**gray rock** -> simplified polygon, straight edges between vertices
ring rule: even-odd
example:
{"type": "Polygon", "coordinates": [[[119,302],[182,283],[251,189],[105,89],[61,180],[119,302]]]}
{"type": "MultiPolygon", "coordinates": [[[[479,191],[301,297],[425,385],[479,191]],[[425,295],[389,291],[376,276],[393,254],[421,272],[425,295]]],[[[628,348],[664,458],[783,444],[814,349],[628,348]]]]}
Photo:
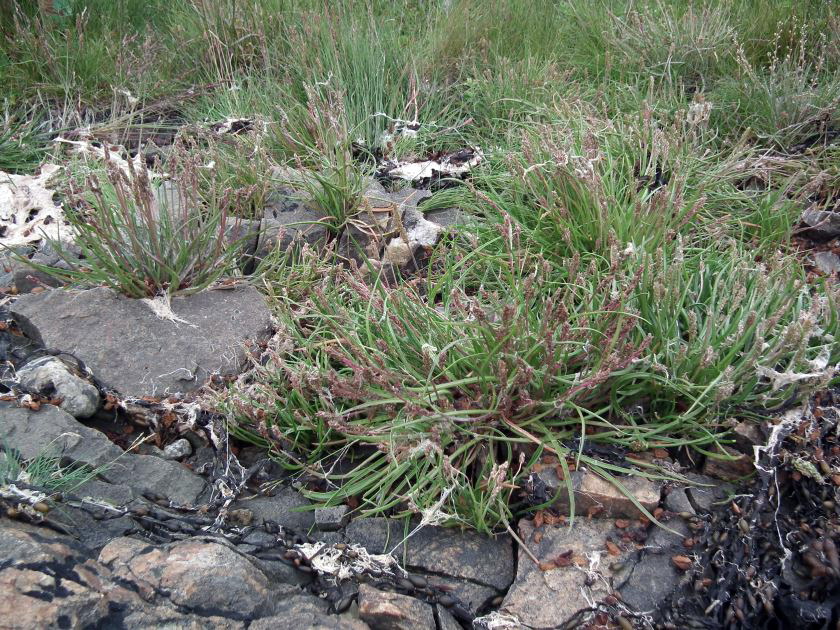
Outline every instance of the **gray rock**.
{"type": "MultiPolygon", "coordinates": [[[[58,524],[88,550],[97,551],[103,547],[115,538],[128,535],[141,529],[130,516],[124,516],[99,520],[94,519],[87,511],[60,504],[56,504],[46,517],[46,523],[53,525],[58,524]]],[[[110,517],[114,515],[105,513],[110,517]]]]}
{"type": "Polygon", "coordinates": [[[401,233],[390,240],[386,246],[381,261],[398,267],[405,267],[412,264],[416,267],[418,263],[434,245],[436,245],[443,231],[442,226],[428,220],[416,209],[406,209],[402,214],[403,229],[401,233]]]}
{"type": "Polygon", "coordinates": [[[29,569],[6,568],[0,572],[0,616],[2,627],[7,629],[52,628],[81,628],[94,626],[106,616],[108,611],[108,604],[104,595],[71,580],[59,579],[47,573],[29,569]]]}
{"type": "Polygon", "coordinates": [[[179,504],[195,505],[207,486],[204,480],[179,463],[148,455],[126,454],[124,457],[104,471],[101,476],[110,483],[127,485],[140,494],[162,495],[179,504]]]}
{"type": "Polygon", "coordinates": [[[121,296],[106,288],[72,291],[54,290],[22,297],[9,309],[26,335],[46,347],[70,353],[85,363],[102,383],[128,397],[159,396],[194,390],[202,385],[212,373],[237,374],[245,360],[245,343],[267,339],[271,326],[270,312],[262,296],[252,287],[240,286],[233,290],[209,290],[185,297],[176,297],[171,300],[171,309],[185,323],[159,318],[146,302],[121,296]]]}
{"type": "Polygon", "coordinates": [[[285,252],[296,242],[304,242],[314,247],[321,247],[326,243],[332,222],[330,217],[306,198],[305,194],[283,189],[271,195],[265,209],[259,236],[255,249],[255,258],[262,259],[271,252],[278,250],[285,252]]]}
{"type": "Polygon", "coordinates": [[[369,625],[359,620],[312,611],[311,609],[299,609],[296,605],[281,614],[256,620],[249,625],[249,630],[270,630],[287,629],[330,630],[369,630],[369,625]]]}
{"type": "Polygon", "coordinates": [[[509,587],[514,577],[514,561],[512,540],[506,535],[493,538],[471,532],[439,527],[426,527],[413,534],[406,543],[400,544],[407,534],[402,522],[384,518],[354,519],[345,529],[345,536],[348,543],[357,543],[374,553],[392,552],[400,560],[405,559],[406,567],[410,570],[451,577],[503,591],[509,587]]]}
{"type": "Polygon", "coordinates": [[[312,527],[316,521],[312,509],[303,511],[299,510],[312,504],[296,491],[287,487],[282,487],[273,497],[256,497],[235,502],[234,507],[248,509],[253,512],[255,524],[259,525],[268,522],[276,523],[287,529],[306,530],[312,527]]]}
{"type": "Polygon", "coordinates": [[[560,627],[581,610],[590,608],[590,602],[602,600],[610,594],[613,578],[609,566],[626,558],[627,554],[610,557],[605,549],[606,537],[615,529],[613,520],[576,518],[572,527],[564,525],[559,527],[545,526],[539,528],[542,537],[534,538],[535,528],[533,522],[524,520],[519,523],[520,537],[541,562],[552,561],[562,555],[568,558],[568,565],[541,569],[520,549],[516,579],[502,603],[502,611],[513,615],[523,624],[535,629],[560,627]]]}
{"type": "Polygon", "coordinates": [[[181,438],[169,444],[163,449],[163,454],[164,458],[174,460],[180,460],[188,456],[192,453],[192,445],[186,438],[181,438]]]}
{"type": "Polygon", "coordinates": [[[653,612],[664,599],[674,591],[679,584],[682,576],[671,563],[671,553],[647,553],[634,566],[631,574],[620,590],[622,601],[632,607],[639,612],[653,612]]]}
{"type": "Polygon", "coordinates": [[[425,218],[429,221],[433,222],[445,228],[449,228],[454,226],[467,225],[476,221],[472,216],[457,208],[442,208],[426,211],[425,218]]]}
{"type": "Polygon", "coordinates": [[[19,451],[24,460],[32,459],[47,451],[76,463],[81,463],[96,467],[115,464],[123,455],[123,451],[109,440],[104,434],[81,424],[66,412],[52,405],[42,405],[39,411],[32,411],[28,409],[4,406],[0,406],[0,433],[4,437],[6,445],[19,451]]]}
{"type": "Polygon", "coordinates": [[[229,618],[246,620],[272,614],[275,602],[282,596],[297,592],[296,587],[273,588],[265,574],[246,557],[227,544],[220,541],[195,538],[159,547],[151,547],[129,538],[120,538],[112,541],[100,552],[99,561],[112,569],[115,578],[135,585],[141,595],[145,592],[150,598],[162,593],[173,604],[199,614],[219,614],[229,618]]]}
{"type": "Polygon", "coordinates": [[[503,593],[496,588],[468,580],[437,575],[426,576],[431,586],[439,587],[459,600],[471,614],[475,614],[481,609],[486,608],[489,603],[503,593]]]}
{"type": "Polygon", "coordinates": [[[50,356],[46,356],[31,360],[18,370],[18,376],[21,384],[27,391],[36,392],[43,395],[56,397],[61,399],[59,407],[76,418],[87,418],[93,415],[98,409],[100,402],[100,394],[96,387],[80,376],[72,372],[68,366],[58,358],[50,356]]]}
{"type": "Polygon", "coordinates": [[[332,507],[316,509],[314,513],[316,527],[322,531],[335,531],[341,528],[346,524],[348,516],[348,505],[340,505],[332,507]]]}
{"type": "Polygon", "coordinates": [[[438,623],[438,630],[463,630],[462,627],[448,611],[444,607],[437,605],[435,611],[438,623]]]}
{"type": "Polygon", "coordinates": [[[373,630],[436,630],[436,625],[433,610],[428,604],[414,598],[396,593],[381,591],[367,584],[361,584],[359,588],[359,616],[373,630]]]}
{"type": "Polygon", "coordinates": [[[379,261],[385,247],[385,255],[381,262],[398,267],[416,261],[422,248],[434,245],[443,228],[426,220],[416,206],[432,193],[428,191],[409,188],[389,193],[379,184],[374,181],[365,192],[363,202],[359,211],[346,226],[339,240],[338,253],[345,258],[354,260],[361,266],[368,259],[379,261]],[[399,215],[402,229],[395,219],[399,215]],[[403,237],[408,236],[408,244],[403,237]]]}
{"type": "Polygon", "coordinates": [[[687,512],[691,514],[696,513],[687,495],[687,488],[682,486],[675,486],[668,489],[664,498],[663,507],[669,511],[675,513],[680,513],[687,512]]]}
{"type": "Polygon", "coordinates": [[[685,476],[697,485],[686,487],[686,492],[695,508],[702,511],[711,511],[714,505],[726,501],[729,496],[735,492],[735,487],[727,483],[722,483],[718,480],[707,476],[689,473],[685,476]]]}
{"type": "Polygon", "coordinates": [[[288,584],[303,587],[311,583],[313,579],[313,575],[299,571],[289,564],[285,562],[277,560],[266,560],[255,557],[254,562],[274,584],[288,584]]]}
{"type": "Polygon", "coordinates": [[[153,629],[178,630],[240,630],[246,627],[244,622],[217,616],[203,616],[181,613],[172,608],[157,606],[148,606],[131,612],[122,619],[118,627],[128,630],[149,630],[153,629]]]}
{"type": "Polygon", "coordinates": [[[19,294],[27,294],[36,289],[49,289],[62,286],[61,280],[43,271],[39,270],[20,262],[15,262],[12,274],[12,282],[14,286],[19,294]]]}
{"type": "Polygon", "coordinates": [[[840,256],[831,252],[819,252],[814,255],[814,262],[817,269],[827,275],[837,274],[840,273],[840,256]]]}
{"type": "MultiPolygon", "coordinates": [[[[12,262],[12,270],[13,284],[20,294],[30,293],[35,289],[47,289],[62,286],[63,282],[54,276],[33,267],[19,259],[12,262]]],[[[34,263],[43,266],[66,270],[71,266],[62,258],[49,241],[44,241],[29,259],[34,263]]],[[[67,243],[63,243],[64,255],[71,258],[80,256],[81,251],[77,246],[67,243]]]]}
{"type": "Polygon", "coordinates": [[[840,236],[840,213],[810,208],[804,211],[801,218],[803,222],[808,227],[806,234],[820,240],[829,240],[840,236]]]}

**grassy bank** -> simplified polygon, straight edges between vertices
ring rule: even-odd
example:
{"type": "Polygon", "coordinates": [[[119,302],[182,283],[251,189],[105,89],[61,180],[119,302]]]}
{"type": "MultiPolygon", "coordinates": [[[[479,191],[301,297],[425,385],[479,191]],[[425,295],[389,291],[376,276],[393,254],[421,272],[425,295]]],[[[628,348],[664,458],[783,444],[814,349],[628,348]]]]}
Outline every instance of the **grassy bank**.
{"type": "Polygon", "coordinates": [[[677,2],[419,1],[332,3],[274,0],[252,1],[73,0],[53,3],[52,13],[26,8],[1,12],[0,84],[7,86],[0,140],[0,170],[29,172],[55,152],[52,136],[85,127],[94,138],[125,145],[234,117],[257,121],[260,132],[193,144],[199,162],[214,165],[194,186],[202,196],[237,200],[223,211],[247,217],[260,207],[280,165],[304,166],[316,172],[315,198],[340,224],[358,203],[361,182],[379,158],[412,159],[467,146],[481,147],[488,158],[469,178],[437,192],[423,208],[458,207],[472,219],[437,246],[427,270],[394,285],[371,269],[358,272],[336,265],[332,251],[276,252],[252,277],[274,305],[280,331],[261,365],[218,397],[237,435],[264,445],[284,464],[311,477],[312,497],[332,504],[349,500],[363,512],[421,512],[429,520],[493,530],[519,510],[516,489],[540,457],[554,455],[563,467],[585,466],[609,480],[628,471],[661,479],[676,471],[600,460],[585,444],[616,446],[632,454],[665,447],[683,462],[710,454],[734,420],[759,418],[831,381],[838,361],[838,291],[831,279],[807,273],[795,239],[803,208],[838,209],[840,108],[840,26],[836,2],[677,2]],[[337,453],[357,462],[353,468],[333,467],[337,453]],[[420,123],[416,135],[396,133],[404,122],[420,123]]]}

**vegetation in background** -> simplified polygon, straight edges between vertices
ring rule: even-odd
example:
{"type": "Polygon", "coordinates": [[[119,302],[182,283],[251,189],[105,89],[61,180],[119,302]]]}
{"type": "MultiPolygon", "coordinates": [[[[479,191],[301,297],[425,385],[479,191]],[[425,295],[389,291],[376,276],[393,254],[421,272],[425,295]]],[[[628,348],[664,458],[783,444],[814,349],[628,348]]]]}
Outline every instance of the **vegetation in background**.
{"type": "Polygon", "coordinates": [[[669,448],[673,454],[710,453],[733,419],[758,417],[829,382],[840,359],[837,285],[807,277],[791,245],[803,207],[837,208],[840,92],[840,24],[836,2],[623,0],[584,1],[372,0],[340,4],[313,0],[71,0],[50,15],[28,8],[0,10],[0,75],[10,112],[0,133],[0,169],[30,171],[48,150],[55,127],[81,126],[99,141],[126,144],[131,133],[159,134],[171,120],[196,162],[186,173],[189,215],[152,215],[144,172],[109,171],[84,184],[78,161],[68,166],[80,189],[69,209],[87,257],[74,263],[73,280],[108,285],[135,296],[197,289],[234,268],[235,249],[224,248],[225,224],[255,215],[289,166],[310,169],[301,184],[339,228],[357,209],[365,181],[378,158],[410,159],[471,145],[483,148],[488,160],[466,180],[437,192],[426,207],[460,207],[473,219],[437,247],[425,272],[388,284],[373,267],[351,272],[336,265],[330,249],[272,253],[253,275],[273,304],[280,329],[260,363],[216,400],[237,435],[265,446],[289,468],[309,477],[312,498],[329,503],[348,501],[365,513],[422,513],[426,520],[493,530],[527,507],[516,503],[516,490],[538,459],[549,454],[567,468],[581,464],[621,487],[620,474],[674,477],[631,456],[649,448],[669,448]],[[254,130],[217,142],[206,128],[227,117],[254,120],[254,130]],[[589,454],[586,442],[626,449],[634,463],[619,467],[589,454]],[[398,132],[407,122],[420,127],[412,138],[398,132]],[[339,456],[355,461],[354,469],[334,466],[339,456]]]}

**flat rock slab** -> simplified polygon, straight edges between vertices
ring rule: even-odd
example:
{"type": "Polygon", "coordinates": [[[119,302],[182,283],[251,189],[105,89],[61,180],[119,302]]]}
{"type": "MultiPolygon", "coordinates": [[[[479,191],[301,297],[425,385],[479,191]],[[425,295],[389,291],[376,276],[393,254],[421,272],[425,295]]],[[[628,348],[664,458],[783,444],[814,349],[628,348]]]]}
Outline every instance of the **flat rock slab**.
{"type": "Polygon", "coordinates": [[[62,409],[51,405],[43,405],[38,411],[8,406],[0,406],[0,435],[8,447],[16,449],[24,460],[32,459],[42,454],[65,457],[77,463],[87,464],[92,467],[104,466],[112,463],[123,455],[123,451],[109,440],[103,433],[83,425],[62,409]]]}
{"type": "Polygon", "coordinates": [[[612,520],[577,518],[572,526],[543,526],[535,529],[534,523],[526,520],[520,521],[519,528],[520,537],[540,562],[548,565],[541,568],[520,548],[517,576],[502,604],[503,611],[514,616],[524,625],[535,629],[560,627],[580,611],[591,607],[591,602],[602,600],[611,593],[613,578],[609,565],[624,559],[630,552],[623,552],[616,556],[609,555],[604,544],[615,527],[612,520]]]}
{"type": "Polygon", "coordinates": [[[503,535],[493,538],[476,533],[448,528],[428,526],[412,534],[404,544],[400,544],[406,533],[402,522],[384,518],[354,519],[344,531],[348,542],[360,544],[373,553],[392,552],[401,563],[404,557],[407,569],[464,580],[503,591],[512,583],[514,575],[513,545],[509,536],[503,535]]]}
{"type": "Polygon", "coordinates": [[[224,375],[237,374],[245,361],[246,343],[267,340],[271,326],[270,311],[263,298],[254,287],[240,286],[232,290],[207,290],[191,296],[171,298],[171,310],[180,321],[173,321],[157,316],[148,301],[124,297],[105,287],[79,291],[54,290],[23,296],[11,307],[10,312],[28,337],[50,349],[69,353],[81,360],[104,386],[114,390],[126,397],[163,396],[196,390],[215,372],[224,375]]]}
{"type": "Polygon", "coordinates": [[[140,494],[161,495],[179,504],[195,505],[207,487],[205,481],[182,465],[176,462],[149,455],[127,454],[103,471],[101,475],[105,480],[113,484],[122,484],[128,486],[140,494]]]}

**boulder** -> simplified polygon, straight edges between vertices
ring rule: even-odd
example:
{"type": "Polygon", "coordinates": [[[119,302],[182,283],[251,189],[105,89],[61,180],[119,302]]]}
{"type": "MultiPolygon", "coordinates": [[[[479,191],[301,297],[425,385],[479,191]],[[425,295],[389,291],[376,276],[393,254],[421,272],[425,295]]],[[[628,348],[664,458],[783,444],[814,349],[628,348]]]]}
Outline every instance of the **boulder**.
{"type": "Polygon", "coordinates": [[[59,407],[76,418],[87,418],[93,415],[98,410],[100,402],[100,395],[98,389],[78,374],[73,372],[65,363],[56,357],[44,356],[29,361],[17,371],[20,384],[27,392],[39,394],[44,397],[60,399],[59,407]]]}
{"type": "MultiPolygon", "coordinates": [[[[152,547],[130,538],[117,538],[102,549],[98,560],[113,570],[114,578],[133,585],[143,597],[152,602],[159,593],[165,593],[168,600],[175,605],[199,614],[220,614],[226,617],[245,620],[272,614],[274,603],[281,593],[271,585],[266,575],[245,556],[220,541],[195,538],[158,547],[152,547]]],[[[286,594],[298,591],[294,586],[284,586],[286,594]]]]}
{"type": "Polygon", "coordinates": [[[21,297],[11,308],[12,315],[27,336],[48,348],[71,354],[83,362],[103,385],[127,397],[162,396],[192,391],[203,385],[212,374],[233,375],[240,371],[246,358],[246,344],[259,342],[268,338],[271,326],[271,314],[263,298],[254,287],[239,286],[232,290],[206,290],[193,295],[171,298],[172,318],[157,315],[151,301],[127,298],[105,287],[79,291],[53,290],[21,297]]]}

